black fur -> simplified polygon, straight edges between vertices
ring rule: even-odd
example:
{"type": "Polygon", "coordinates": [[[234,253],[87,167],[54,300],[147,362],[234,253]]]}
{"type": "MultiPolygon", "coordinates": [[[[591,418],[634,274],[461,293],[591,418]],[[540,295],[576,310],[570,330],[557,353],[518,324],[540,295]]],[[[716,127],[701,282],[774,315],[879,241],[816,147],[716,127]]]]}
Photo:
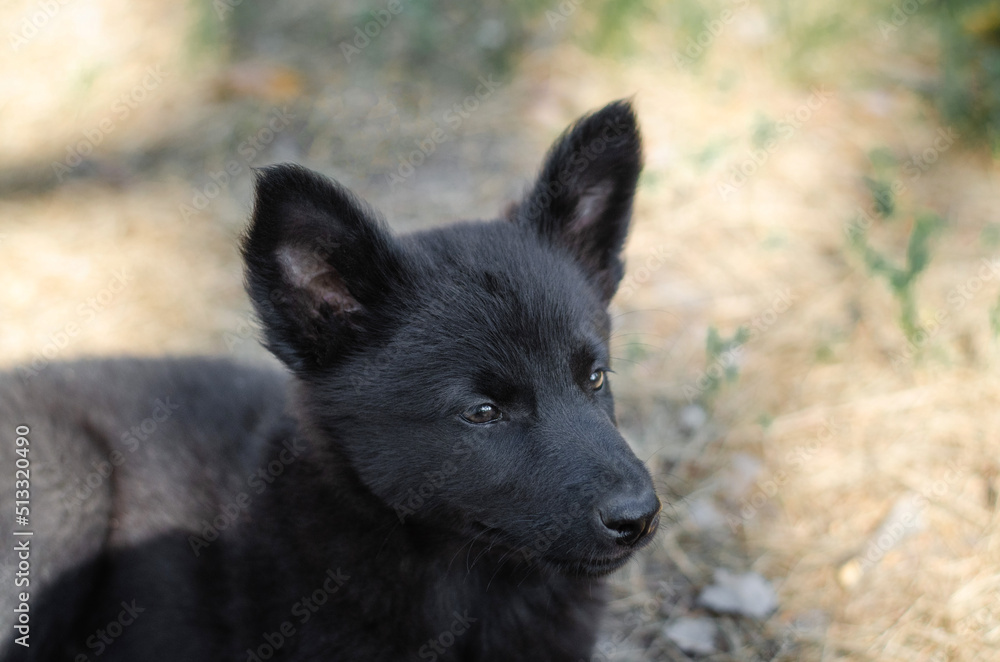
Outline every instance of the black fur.
{"type": "MultiPolygon", "coordinates": [[[[402,237],[393,237],[374,212],[339,185],[300,167],[284,165],[259,170],[253,217],[243,242],[247,287],[265,330],[265,343],[290,370],[288,375],[212,359],[87,361],[50,367],[28,380],[15,371],[0,378],[3,467],[12,467],[14,426],[28,425],[32,463],[31,648],[13,644],[15,564],[0,567],[2,659],[67,660],[588,660],[602,603],[601,577],[619,567],[654,534],[659,506],[647,471],[615,429],[612,395],[607,383],[609,320],[606,308],[623,273],[621,253],[641,164],[639,133],[630,104],[618,101],[576,123],[557,141],[529,195],[502,220],[466,223],[402,237]]],[[[13,471],[5,469],[0,482],[5,505],[13,501],[13,471]]],[[[7,506],[0,516],[5,532],[16,528],[7,506]]]]}

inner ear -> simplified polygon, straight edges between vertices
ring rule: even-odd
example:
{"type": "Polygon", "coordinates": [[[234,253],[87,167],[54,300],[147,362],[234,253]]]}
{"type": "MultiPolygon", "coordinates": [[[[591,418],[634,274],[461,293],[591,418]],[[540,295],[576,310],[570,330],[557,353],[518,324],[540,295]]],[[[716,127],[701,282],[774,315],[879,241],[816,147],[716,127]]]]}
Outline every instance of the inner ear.
{"type": "Polygon", "coordinates": [[[350,292],[343,278],[332,266],[313,251],[297,245],[286,245],[277,249],[277,255],[284,279],[295,288],[305,294],[305,299],[313,305],[306,305],[313,316],[320,317],[322,304],[329,306],[335,314],[351,314],[359,311],[363,308],[350,292]]]}
{"type": "Polygon", "coordinates": [[[602,181],[582,191],[578,200],[575,212],[567,227],[567,231],[572,235],[576,235],[586,232],[597,223],[608,206],[610,196],[613,190],[612,181],[602,181]]]}
{"type": "Polygon", "coordinates": [[[358,344],[380,342],[395,324],[394,309],[386,305],[386,301],[401,294],[409,282],[405,253],[385,227],[379,215],[344,187],[312,171],[293,165],[274,165],[256,171],[254,212],[242,243],[247,289],[264,328],[265,345],[294,371],[303,376],[329,367],[358,344]]]}
{"type": "Polygon", "coordinates": [[[550,149],[538,178],[527,196],[510,214],[515,221],[532,228],[543,237],[567,248],[588,276],[605,302],[610,301],[624,272],[621,256],[630,221],[635,191],[641,169],[641,140],[634,111],[628,101],[618,101],[582,118],[563,133],[550,149]]]}

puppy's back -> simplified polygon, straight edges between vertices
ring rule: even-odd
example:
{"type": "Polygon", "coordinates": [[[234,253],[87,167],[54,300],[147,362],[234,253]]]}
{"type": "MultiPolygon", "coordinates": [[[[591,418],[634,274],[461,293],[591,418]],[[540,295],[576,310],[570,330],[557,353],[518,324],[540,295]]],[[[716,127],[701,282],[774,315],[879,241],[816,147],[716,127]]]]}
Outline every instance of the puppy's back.
{"type": "MultiPolygon", "coordinates": [[[[32,657],[46,659],[43,650],[73,630],[79,614],[95,607],[96,590],[108,579],[102,576],[102,557],[110,551],[142,543],[172,531],[197,531],[199,522],[216,518],[220,507],[246,488],[246,476],[257,466],[265,437],[259,430],[275,424],[284,414],[286,377],[276,370],[238,366],[226,360],[197,358],[166,360],[132,359],[90,360],[50,365],[35,375],[0,372],[0,501],[7,506],[0,513],[3,531],[31,531],[33,535],[17,537],[29,545],[27,584],[1,594],[0,628],[12,633],[18,593],[30,594],[32,657]],[[15,522],[14,500],[23,501],[25,483],[15,483],[16,451],[15,430],[28,428],[29,500],[28,525],[15,522]]],[[[0,583],[16,588],[17,560],[0,565],[0,583]]],[[[0,645],[1,659],[21,648],[7,636],[0,645]]]]}

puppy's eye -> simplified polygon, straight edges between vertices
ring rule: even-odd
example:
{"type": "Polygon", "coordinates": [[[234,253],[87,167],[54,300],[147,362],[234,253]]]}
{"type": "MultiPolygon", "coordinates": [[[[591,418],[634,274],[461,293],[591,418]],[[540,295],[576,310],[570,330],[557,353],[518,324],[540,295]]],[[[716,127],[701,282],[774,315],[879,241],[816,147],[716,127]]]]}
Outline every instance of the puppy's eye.
{"type": "Polygon", "coordinates": [[[601,369],[597,369],[590,374],[588,381],[590,388],[595,391],[599,390],[603,387],[605,379],[605,370],[601,369]]]}
{"type": "Polygon", "coordinates": [[[484,403],[472,407],[466,410],[461,416],[468,422],[475,424],[482,424],[496,422],[502,418],[502,412],[494,405],[488,403],[484,403]]]}

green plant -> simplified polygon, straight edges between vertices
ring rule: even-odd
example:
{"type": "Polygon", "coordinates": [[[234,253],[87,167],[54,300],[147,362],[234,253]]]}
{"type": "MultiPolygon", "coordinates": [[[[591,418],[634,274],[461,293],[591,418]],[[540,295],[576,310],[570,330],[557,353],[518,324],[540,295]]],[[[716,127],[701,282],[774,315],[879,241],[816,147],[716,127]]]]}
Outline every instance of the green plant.
{"type": "Polygon", "coordinates": [[[989,314],[989,320],[992,333],[996,336],[1000,336],[1000,299],[998,299],[990,309],[989,314]]]}
{"type": "Polygon", "coordinates": [[[769,143],[779,137],[777,122],[774,121],[762,114],[758,114],[755,119],[751,142],[754,149],[759,149],[763,148],[769,143]]]}
{"type": "Polygon", "coordinates": [[[891,151],[886,147],[872,149],[867,156],[872,168],[873,176],[863,176],[863,180],[873,199],[873,209],[880,216],[887,219],[894,215],[896,208],[896,197],[893,191],[893,181],[897,181],[898,173],[898,161],[891,151]]]}
{"type": "Polygon", "coordinates": [[[895,198],[892,190],[891,183],[881,179],[873,179],[864,175],[863,179],[872,196],[874,203],[874,209],[881,217],[886,218],[892,216],[895,211],[895,198]]]}
{"type": "Polygon", "coordinates": [[[737,380],[739,373],[739,367],[733,357],[750,338],[750,329],[745,326],[740,326],[730,338],[723,338],[714,326],[709,326],[706,338],[706,360],[705,383],[702,389],[702,395],[704,399],[709,400],[715,395],[724,383],[731,383],[737,380]]]}
{"type": "Polygon", "coordinates": [[[916,216],[907,244],[905,268],[897,266],[869,244],[865,233],[851,234],[850,241],[852,248],[857,251],[871,275],[884,278],[900,304],[900,325],[908,340],[913,341],[920,329],[916,307],[914,291],[914,284],[920,273],[924,271],[931,259],[929,242],[944,225],[944,221],[938,216],[932,213],[921,213],[916,216]]]}

